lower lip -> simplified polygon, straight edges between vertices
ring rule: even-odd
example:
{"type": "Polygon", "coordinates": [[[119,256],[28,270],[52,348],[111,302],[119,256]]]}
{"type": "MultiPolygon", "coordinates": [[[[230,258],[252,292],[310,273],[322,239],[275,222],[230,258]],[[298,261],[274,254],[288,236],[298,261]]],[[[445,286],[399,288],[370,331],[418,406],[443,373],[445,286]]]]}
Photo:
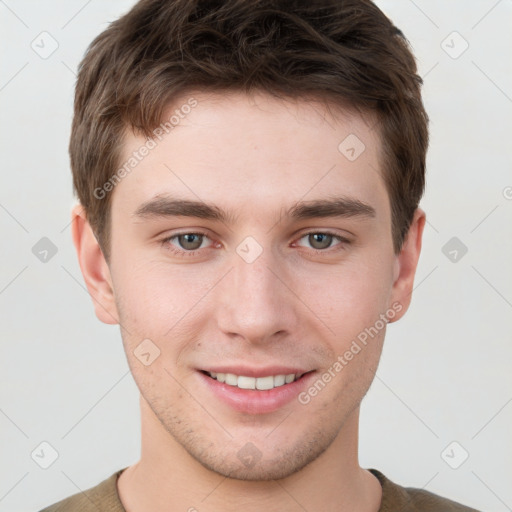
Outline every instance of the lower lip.
{"type": "Polygon", "coordinates": [[[305,374],[299,379],[291,383],[268,390],[247,390],[221,383],[215,379],[199,371],[197,371],[201,380],[217,397],[236,411],[249,414],[262,414],[274,412],[298,397],[299,393],[304,390],[315,373],[314,371],[305,374]]]}

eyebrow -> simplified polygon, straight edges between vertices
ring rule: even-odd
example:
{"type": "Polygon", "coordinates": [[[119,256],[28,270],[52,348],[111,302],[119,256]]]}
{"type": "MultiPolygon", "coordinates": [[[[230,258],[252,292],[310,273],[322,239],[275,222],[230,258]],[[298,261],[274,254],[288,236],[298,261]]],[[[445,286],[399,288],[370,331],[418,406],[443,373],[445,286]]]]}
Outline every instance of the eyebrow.
{"type": "Polygon", "coordinates": [[[227,222],[235,220],[235,216],[232,214],[223,210],[216,206],[199,201],[172,198],[168,197],[157,197],[145,202],[139,206],[133,215],[140,218],[171,217],[175,216],[192,217],[227,222]]]}
{"type": "Polygon", "coordinates": [[[376,216],[376,210],[371,206],[357,199],[342,197],[329,199],[315,200],[307,202],[299,202],[288,210],[288,215],[293,218],[298,219],[307,219],[319,217],[362,217],[371,218],[376,216]]]}
{"type": "MultiPolygon", "coordinates": [[[[185,217],[192,217],[219,221],[225,223],[234,223],[237,217],[234,212],[226,211],[216,206],[200,201],[172,198],[167,196],[154,198],[145,202],[137,208],[133,215],[140,218],[161,218],[178,216],[185,217]]],[[[286,210],[285,215],[296,220],[310,219],[320,217],[337,217],[346,218],[357,217],[370,218],[375,217],[376,211],[373,207],[355,198],[336,197],[327,199],[320,199],[309,201],[301,201],[286,210]]]]}

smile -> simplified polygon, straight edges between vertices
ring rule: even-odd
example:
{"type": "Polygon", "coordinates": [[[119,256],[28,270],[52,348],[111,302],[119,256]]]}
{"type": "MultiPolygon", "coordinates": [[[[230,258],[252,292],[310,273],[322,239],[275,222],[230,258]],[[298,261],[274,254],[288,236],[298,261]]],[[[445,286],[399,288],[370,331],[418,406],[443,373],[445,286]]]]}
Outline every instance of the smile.
{"type": "Polygon", "coordinates": [[[273,375],[262,377],[253,377],[241,375],[236,375],[231,373],[209,372],[205,372],[207,375],[221,383],[224,383],[230,386],[237,387],[241,389],[258,390],[270,390],[293,382],[299,379],[303,374],[286,374],[273,375]]]}

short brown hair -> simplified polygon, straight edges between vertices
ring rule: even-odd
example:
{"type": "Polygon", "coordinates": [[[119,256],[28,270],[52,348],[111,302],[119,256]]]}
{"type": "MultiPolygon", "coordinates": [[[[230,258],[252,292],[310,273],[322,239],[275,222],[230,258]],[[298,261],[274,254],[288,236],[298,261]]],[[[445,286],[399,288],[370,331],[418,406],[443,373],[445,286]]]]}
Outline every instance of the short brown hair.
{"type": "Polygon", "coordinates": [[[421,99],[422,80],[417,74],[415,59],[402,32],[369,0],[226,0],[219,2],[208,0],[141,0],[126,14],[114,22],[91,43],[80,66],[76,86],[72,132],[69,146],[74,188],[107,260],[109,252],[111,193],[99,199],[96,191],[113,177],[117,168],[125,130],[129,128],[148,137],[161,122],[164,111],[177,97],[191,90],[261,92],[287,98],[317,97],[341,106],[345,104],[375,116],[381,137],[384,176],[392,210],[392,235],[395,252],[399,252],[424,190],[426,153],[428,144],[428,118],[421,99]]]}

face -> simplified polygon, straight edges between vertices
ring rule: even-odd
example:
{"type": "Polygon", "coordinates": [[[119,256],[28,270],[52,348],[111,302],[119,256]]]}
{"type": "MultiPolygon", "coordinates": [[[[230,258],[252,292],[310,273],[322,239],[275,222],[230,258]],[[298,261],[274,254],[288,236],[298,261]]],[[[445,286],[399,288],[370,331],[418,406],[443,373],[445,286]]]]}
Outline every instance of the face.
{"type": "MultiPolygon", "coordinates": [[[[283,478],[303,468],[327,450],[354,416],[371,382],[380,356],[387,318],[395,320],[406,310],[405,292],[399,284],[400,260],[393,250],[389,198],[381,175],[380,140],[368,119],[346,112],[333,119],[320,104],[272,99],[264,95],[211,95],[193,94],[196,103],[192,109],[181,109],[179,124],[154,145],[112,192],[110,280],[113,292],[112,315],[119,319],[126,354],[133,376],[150,411],[172,438],[205,467],[231,478],[258,480],[283,478]]],[[[126,135],[123,163],[146,143],[146,138],[126,135]]]]}

